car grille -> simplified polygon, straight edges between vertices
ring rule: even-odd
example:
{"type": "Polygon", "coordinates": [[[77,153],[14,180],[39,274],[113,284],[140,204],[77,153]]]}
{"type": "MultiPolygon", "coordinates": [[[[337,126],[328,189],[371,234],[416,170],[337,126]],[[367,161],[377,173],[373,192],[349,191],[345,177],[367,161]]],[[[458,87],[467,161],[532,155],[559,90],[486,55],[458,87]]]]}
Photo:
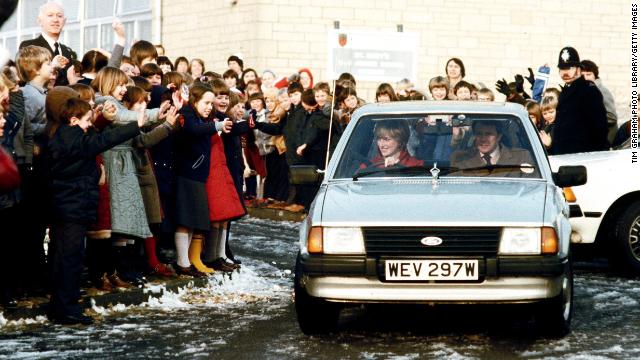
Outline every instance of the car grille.
{"type": "Polygon", "coordinates": [[[467,227],[426,227],[422,228],[412,227],[368,227],[363,229],[366,250],[368,255],[386,255],[393,256],[400,255],[445,256],[449,255],[472,256],[493,256],[497,254],[501,229],[493,227],[489,228],[467,227]],[[420,240],[428,236],[442,238],[442,244],[433,246],[423,245],[420,240]]]}

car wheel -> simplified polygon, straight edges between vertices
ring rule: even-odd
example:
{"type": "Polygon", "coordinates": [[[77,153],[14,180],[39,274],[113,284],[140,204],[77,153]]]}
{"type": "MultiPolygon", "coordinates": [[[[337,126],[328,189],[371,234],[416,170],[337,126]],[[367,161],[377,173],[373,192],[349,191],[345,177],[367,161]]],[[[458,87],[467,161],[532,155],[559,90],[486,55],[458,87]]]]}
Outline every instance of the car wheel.
{"type": "Polygon", "coordinates": [[[295,308],[299,325],[302,332],[308,335],[324,334],[332,332],[336,327],[340,310],[340,306],[315,297],[310,296],[301,284],[301,267],[299,263],[299,255],[296,264],[294,283],[295,308]]]}
{"type": "Polygon", "coordinates": [[[553,337],[563,337],[569,333],[573,311],[573,273],[570,259],[566,263],[562,284],[562,288],[560,294],[546,302],[540,307],[538,317],[539,326],[543,334],[553,337]]]}
{"type": "Polygon", "coordinates": [[[629,206],[621,216],[616,224],[613,252],[612,253],[612,263],[622,267],[623,270],[634,275],[640,274],[640,201],[636,201],[629,206]]]}

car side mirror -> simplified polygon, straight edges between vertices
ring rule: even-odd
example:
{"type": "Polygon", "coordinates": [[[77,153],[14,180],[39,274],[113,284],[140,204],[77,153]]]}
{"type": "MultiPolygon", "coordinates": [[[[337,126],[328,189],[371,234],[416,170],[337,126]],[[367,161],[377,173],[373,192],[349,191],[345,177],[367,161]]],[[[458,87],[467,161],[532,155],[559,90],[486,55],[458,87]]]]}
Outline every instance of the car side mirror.
{"type": "Polygon", "coordinates": [[[560,166],[557,172],[553,173],[553,179],[556,185],[563,188],[567,187],[583,185],[587,182],[587,171],[585,166],[560,166]]]}
{"type": "Polygon", "coordinates": [[[321,182],[323,177],[324,172],[319,170],[315,165],[293,165],[289,167],[290,175],[290,183],[294,185],[308,185],[317,184],[321,182]]]}

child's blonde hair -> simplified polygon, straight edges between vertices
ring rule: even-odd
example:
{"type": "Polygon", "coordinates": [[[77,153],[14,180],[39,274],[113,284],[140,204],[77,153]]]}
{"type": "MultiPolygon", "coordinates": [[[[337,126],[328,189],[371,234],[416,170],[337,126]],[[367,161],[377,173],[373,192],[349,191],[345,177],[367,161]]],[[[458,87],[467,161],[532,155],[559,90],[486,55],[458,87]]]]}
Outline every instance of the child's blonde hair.
{"type": "Polygon", "coordinates": [[[125,85],[129,83],[129,79],[125,73],[121,70],[117,68],[108,66],[101,69],[97,74],[95,78],[91,83],[91,85],[95,91],[99,93],[103,96],[110,96],[113,91],[120,85],[125,85]]]}
{"type": "Polygon", "coordinates": [[[448,79],[442,76],[437,76],[432,78],[429,82],[429,89],[430,93],[433,89],[433,88],[440,87],[444,87],[448,94],[450,85],[448,79]]]}
{"type": "Polygon", "coordinates": [[[488,88],[485,87],[478,90],[478,95],[484,95],[488,96],[490,102],[495,100],[495,96],[492,90],[488,88]]]}
{"type": "Polygon", "coordinates": [[[540,108],[542,112],[549,110],[556,109],[558,104],[558,100],[553,96],[548,96],[543,98],[541,103],[540,108]]]}
{"type": "Polygon", "coordinates": [[[21,80],[25,82],[28,82],[35,78],[38,72],[44,63],[52,61],[50,52],[46,49],[42,47],[31,45],[19,49],[16,61],[17,63],[18,74],[21,80]]]}

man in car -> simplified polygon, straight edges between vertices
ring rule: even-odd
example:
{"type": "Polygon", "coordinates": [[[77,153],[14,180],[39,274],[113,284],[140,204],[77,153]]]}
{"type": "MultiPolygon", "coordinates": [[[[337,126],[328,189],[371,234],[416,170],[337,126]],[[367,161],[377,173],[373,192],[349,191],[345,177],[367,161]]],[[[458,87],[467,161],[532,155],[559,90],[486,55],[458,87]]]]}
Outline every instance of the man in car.
{"type": "Polygon", "coordinates": [[[532,158],[530,152],[524,149],[516,148],[509,148],[500,143],[503,137],[501,123],[494,121],[481,121],[475,121],[472,125],[472,130],[474,138],[474,147],[467,150],[459,150],[453,153],[451,157],[451,165],[463,171],[466,169],[475,169],[474,171],[490,169],[490,176],[521,176],[532,173],[534,171],[532,158]],[[513,168],[505,167],[513,164],[513,168]],[[495,165],[495,169],[491,168],[495,165]]]}

